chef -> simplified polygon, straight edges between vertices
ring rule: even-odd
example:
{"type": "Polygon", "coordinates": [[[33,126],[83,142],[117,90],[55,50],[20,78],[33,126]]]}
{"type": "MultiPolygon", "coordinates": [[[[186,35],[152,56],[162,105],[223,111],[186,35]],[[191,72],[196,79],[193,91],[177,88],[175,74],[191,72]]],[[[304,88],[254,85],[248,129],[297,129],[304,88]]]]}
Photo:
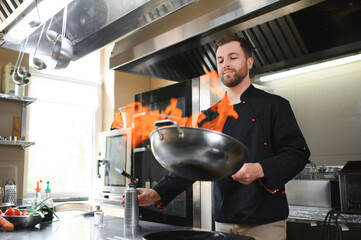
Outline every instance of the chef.
{"type": "MultiPolygon", "coordinates": [[[[310,152],[288,101],[280,96],[267,93],[254,87],[250,82],[249,71],[253,66],[252,47],[246,40],[235,35],[225,35],[215,45],[218,73],[227,90],[224,97],[228,97],[239,116],[238,118],[228,117],[222,132],[237,139],[246,145],[249,151],[249,155],[245,164],[234,174],[221,180],[214,182],[214,215],[216,231],[252,236],[259,240],[286,240],[286,221],[289,211],[285,190],[285,184],[299,173],[305,166],[310,156],[310,152]]],[[[166,176],[152,189],[139,188],[139,202],[141,206],[154,204],[158,208],[163,208],[178,195],[194,183],[194,182],[171,173],[166,176]]],[[[215,119],[218,114],[209,109],[204,112],[207,117],[199,123],[200,128],[206,122],[215,119]]]]}

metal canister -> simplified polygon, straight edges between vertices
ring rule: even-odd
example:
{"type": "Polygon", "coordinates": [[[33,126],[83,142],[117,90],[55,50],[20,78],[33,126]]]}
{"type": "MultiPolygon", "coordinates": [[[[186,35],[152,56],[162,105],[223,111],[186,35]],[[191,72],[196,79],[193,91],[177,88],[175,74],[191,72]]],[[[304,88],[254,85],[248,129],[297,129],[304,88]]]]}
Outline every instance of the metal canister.
{"type": "Polygon", "coordinates": [[[138,191],[135,186],[135,184],[129,183],[128,187],[127,188],[124,193],[125,197],[124,221],[125,226],[128,227],[137,227],[139,224],[139,208],[138,195],[138,191]]]}
{"type": "Polygon", "coordinates": [[[15,180],[10,178],[6,182],[4,190],[5,190],[5,197],[4,202],[6,203],[10,203],[14,205],[17,205],[17,190],[15,182],[15,180]]]}

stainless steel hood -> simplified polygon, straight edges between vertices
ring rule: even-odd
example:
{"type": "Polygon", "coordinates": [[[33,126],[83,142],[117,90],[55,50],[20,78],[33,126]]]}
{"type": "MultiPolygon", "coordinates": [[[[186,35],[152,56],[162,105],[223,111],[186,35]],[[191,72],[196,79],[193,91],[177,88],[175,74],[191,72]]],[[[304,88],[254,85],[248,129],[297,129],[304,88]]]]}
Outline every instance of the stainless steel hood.
{"type": "Polygon", "coordinates": [[[361,50],[361,0],[327,0],[277,1],[268,0],[262,1],[243,0],[237,1],[224,1],[200,0],[195,3],[162,20],[136,32],[132,35],[122,39],[115,44],[110,61],[111,68],[120,71],[161,78],[177,81],[181,81],[200,76],[216,68],[215,56],[213,52],[214,41],[221,35],[225,33],[233,33],[244,37],[250,41],[255,48],[255,62],[251,75],[280,70],[356,52],[361,50]],[[167,24],[173,24],[171,28],[167,28],[167,24]]]}
{"type": "MultiPolygon", "coordinates": [[[[361,51],[361,0],[198,0],[69,0],[66,31],[65,35],[74,45],[73,62],[93,51],[112,43],[116,43],[110,59],[110,67],[115,70],[177,81],[181,81],[199,76],[217,68],[213,50],[214,41],[223,33],[233,33],[246,37],[255,47],[255,63],[251,75],[279,70],[359,51],[361,51]]],[[[6,41],[6,34],[29,12],[35,8],[36,3],[50,1],[48,0],[0,0],[0,47],[19,51],[21,43],[6,41]]],[[[46,38],[44,30],[37,54],[50,57],[53,46],[46,38]]],[[[41,25],[31,33],[25,53],[33,53],[41,31],[41,25]]],[[[54,15],[50,29],[60,33],[62,29],[63,9],[54,15]]],[[[50,18],[45,20],[45,29],[49,28],[50,18]]]]}
{"type": "MultiPolygon", "coordinates": [[[[97,49],[101,48],[110,43],[117,41],[130,35],[142,28],[179,10],[196,1],[197,0],[134,0],[130,1],[126,0],[73,0],[67,5],[68,9],[66,32],[65,35],[72,43],[74,47],[74,54],[72,60],[74,61],[97,49]]],[[[10,41],[6,41],[6,34],[32,10],[36,7],[35,3],[48,2],[50,5],[52,0],[0,0],[0,27],[1,31],[0,40],[0,47],[3,48],[19,51],[21,43],[10,41]],[[7,23],[12,19],[11,24],[7,23]]],[[[25,52],[29,53],[33,53],[40,35],[42,25],[34,30],[30,36],[25,52]]],[[[42,36],[37,54],[46,56],[50,56],[53,45],[46,39],[45,30],[42,36]]],[[[58,33],[62,33],[63,9],[54,15],[51,24],[50,29],[58,33]]],[[[45,21],[45,29],[49,29],[50,17],[45,21]]],[[[24,35],[23,40],[28,36],[24,35]]]]}

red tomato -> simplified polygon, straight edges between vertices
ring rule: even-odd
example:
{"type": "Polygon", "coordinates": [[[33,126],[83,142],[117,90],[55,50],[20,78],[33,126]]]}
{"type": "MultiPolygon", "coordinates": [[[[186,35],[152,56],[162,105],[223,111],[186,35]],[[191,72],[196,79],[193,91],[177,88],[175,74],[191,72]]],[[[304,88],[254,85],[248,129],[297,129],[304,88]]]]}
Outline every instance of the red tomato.
{"type": "Polygon", "coordinates": [[[27,216],[31,214],[26,210],[23,210],[25,211],[21,212],[21,216],[27,216]]]}
{"type": "Polygon", "coordinates": [[[2,212],[0,209],[0,214],[1,216],[2,212]]]}
{"type": "Polygon", "coordinates": [[[15,208],[10,208],[6,210],[5,213],[6,216],[20,216],[20,212],[19,209],[15,208]]]}

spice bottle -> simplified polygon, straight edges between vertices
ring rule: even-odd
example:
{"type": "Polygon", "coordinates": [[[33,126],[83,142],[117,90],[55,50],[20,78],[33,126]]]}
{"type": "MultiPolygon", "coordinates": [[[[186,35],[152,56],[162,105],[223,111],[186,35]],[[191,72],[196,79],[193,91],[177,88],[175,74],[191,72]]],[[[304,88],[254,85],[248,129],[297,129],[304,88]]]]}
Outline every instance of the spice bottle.
{"type": "Polygon", "coordinates": [[[41,209],[48,214],[45,215],[45,218],[42,219],[42,222],[51,222],[53,218],[54,204],[53,200],[51,196],[51,190],[49,187],[49,181],[47,181],[47,187],[45,191],[45,193],[44,200],[45,200],[44,204],[45,206],[41,209]]]}
{"type": "Polygon", "coordinates": [[[34,209],[36,209],[41,202],[41,188],[39,186],[39,180],[37,183],[37,187],[35,189],[35,197],[31,203],[31,207],[34,209]]]}

